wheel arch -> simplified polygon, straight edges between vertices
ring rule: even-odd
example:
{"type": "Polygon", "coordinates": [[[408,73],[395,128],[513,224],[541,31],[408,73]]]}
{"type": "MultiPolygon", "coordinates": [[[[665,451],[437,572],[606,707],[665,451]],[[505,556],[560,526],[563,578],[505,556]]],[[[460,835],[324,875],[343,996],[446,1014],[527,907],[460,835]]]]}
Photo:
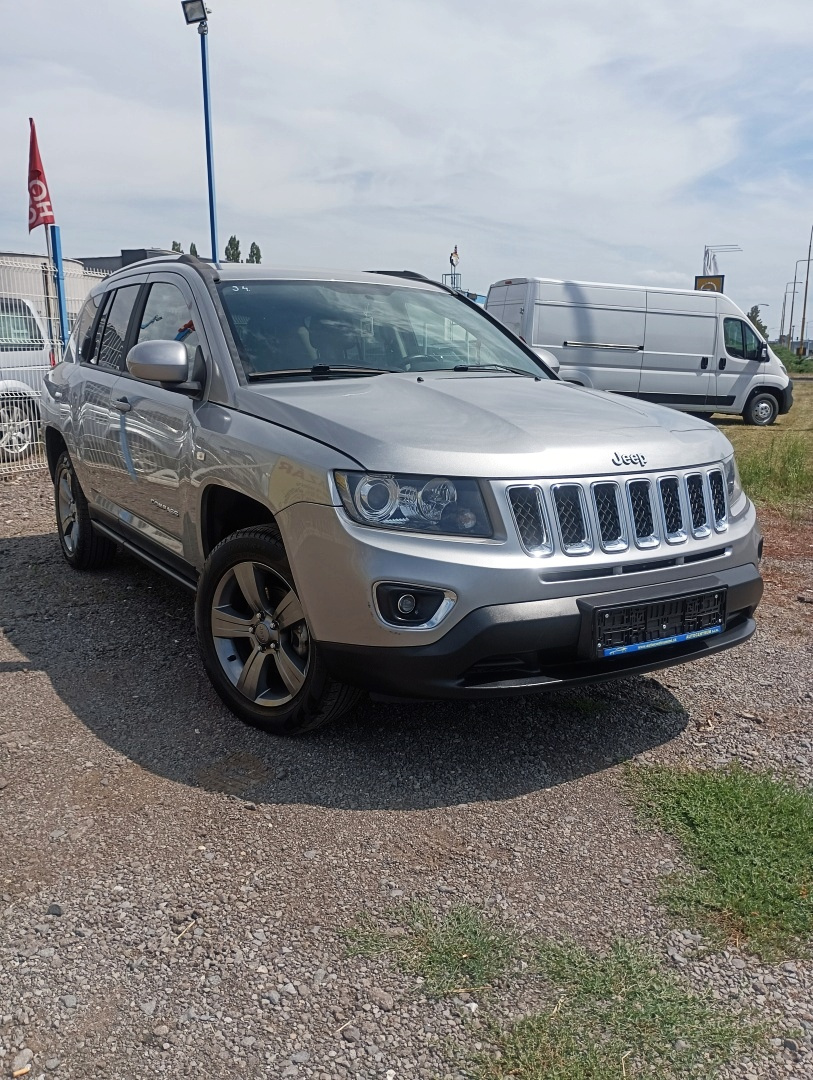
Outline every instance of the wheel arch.
{"type": "Polygon", "coordinates": [[[45,428],[45,437],[46,459],[49,472],[51,479],[54,480],[56,465],[60,455],[63,451],[67,451],[67,445],[61,433],[50,426],[45,428]]]}
{"type": "Polygon", "coordinates": [[[210,483],[202,492],[200,515],[201,548],[204,558],[208,557],[213,548],[228,536],[236,532],[253,526],[275,524],[276,520],[272,511],[264,504],[244,493],[217,483],[210,483]]]}

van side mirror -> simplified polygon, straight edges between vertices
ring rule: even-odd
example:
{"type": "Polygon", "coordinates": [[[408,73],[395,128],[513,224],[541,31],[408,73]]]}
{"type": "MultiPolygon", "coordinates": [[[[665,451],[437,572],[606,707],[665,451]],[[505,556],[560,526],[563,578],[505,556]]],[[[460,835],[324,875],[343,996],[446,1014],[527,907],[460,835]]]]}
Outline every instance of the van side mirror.
{"type": "Polygon", "coordinates": [[[763,342],[760,345],[758,355],[758,360],[762,362],[767,362],[770,358],[769,351],[767,343],[763,342]]]}

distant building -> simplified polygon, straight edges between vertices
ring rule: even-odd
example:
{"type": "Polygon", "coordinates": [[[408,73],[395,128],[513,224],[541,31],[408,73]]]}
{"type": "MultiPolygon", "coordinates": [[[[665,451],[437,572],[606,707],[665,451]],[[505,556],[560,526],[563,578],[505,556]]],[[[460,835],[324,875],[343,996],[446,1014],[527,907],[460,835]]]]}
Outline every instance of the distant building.
{"type": "Polygon", "coordinates": [[[75,261],[82,264],[85,269],[109,274],[123,267],[152,257],[171,254],[164,249],[148,249],[122,249],[119,256],[79,257],[75,261]]]}

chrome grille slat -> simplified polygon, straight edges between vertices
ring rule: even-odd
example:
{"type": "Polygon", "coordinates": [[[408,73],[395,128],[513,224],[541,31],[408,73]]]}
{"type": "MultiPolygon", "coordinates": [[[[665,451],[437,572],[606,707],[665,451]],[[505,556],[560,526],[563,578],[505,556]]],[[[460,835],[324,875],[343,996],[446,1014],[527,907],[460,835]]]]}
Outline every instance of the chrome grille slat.
{"type": "Polygon", "coordinates": [[[627,545],[625,524],[618,485],[613,482],[602,482],[592,485],[593,501],[601,546],[608,551],[617,551],[626,549],[627,545]]]}
{"type": "Polygon", "coordinates": [[[684,525],[684,516],[681,498],[679,479],[675,476],[667,476],[659,479],[657,484],[660,500],[665,537],[668,543],[674,544],[684,542],[688,535],[684,525]]]}
{"type": "Polygon", "coordinates": [[[587,553],[592,547],[584,497],[584,491],[581,484],[556,484],[552,490],[563,550],[568,554],[578,554],[587,553]]]}
{"type": "Polygon", "coordinates": [[[658,541],[651,496],[652,486],[648,479],[630,481],[628,485],[628,494],[635,538],[637,545],[641,547],[652,547],[657,545],[658,541]]]}
{"type": "Polygon", "coordinates": [[[703,476],[699,473],[694,473],[686,476],[686,490],[693,534],[697,537],[709,535],[708,511],[703,476]]]}
{"type": "Polygon", "coordinates": [[[511,487],[508,492],[509,501],[522,545],[529,554],[535,555],[552,552],[552,545],[541,490],[535,486],[511,487]]]}
{"type": "Polygon", "coordinates": [[[708,476],[714,524],[717,531],[724,531],[727,527],[727,504],[724,478],[722,473],[718,468],[709,472],[708,476]]]}

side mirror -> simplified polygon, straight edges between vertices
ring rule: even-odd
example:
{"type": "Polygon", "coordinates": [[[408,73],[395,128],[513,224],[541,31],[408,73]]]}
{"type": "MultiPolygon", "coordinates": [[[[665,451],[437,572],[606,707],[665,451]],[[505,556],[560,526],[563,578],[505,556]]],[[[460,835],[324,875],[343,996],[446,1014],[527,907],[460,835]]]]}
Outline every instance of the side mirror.
{"type": "Polygon", "coordinates": [[[147,381],[175,384],[186,382],[189,376],[189,364],[186,346],[182,342],[173,340],[153,340],[141,342],[132,347],[127,355],[126,362],[127,369],[134,377],[147,381]]]}
{"type": "Polygon", "coordinates": [[[770,358],[768,344],[764,342],[760,344],[758,355],[759,362],[767,362],[770,358]]]}

